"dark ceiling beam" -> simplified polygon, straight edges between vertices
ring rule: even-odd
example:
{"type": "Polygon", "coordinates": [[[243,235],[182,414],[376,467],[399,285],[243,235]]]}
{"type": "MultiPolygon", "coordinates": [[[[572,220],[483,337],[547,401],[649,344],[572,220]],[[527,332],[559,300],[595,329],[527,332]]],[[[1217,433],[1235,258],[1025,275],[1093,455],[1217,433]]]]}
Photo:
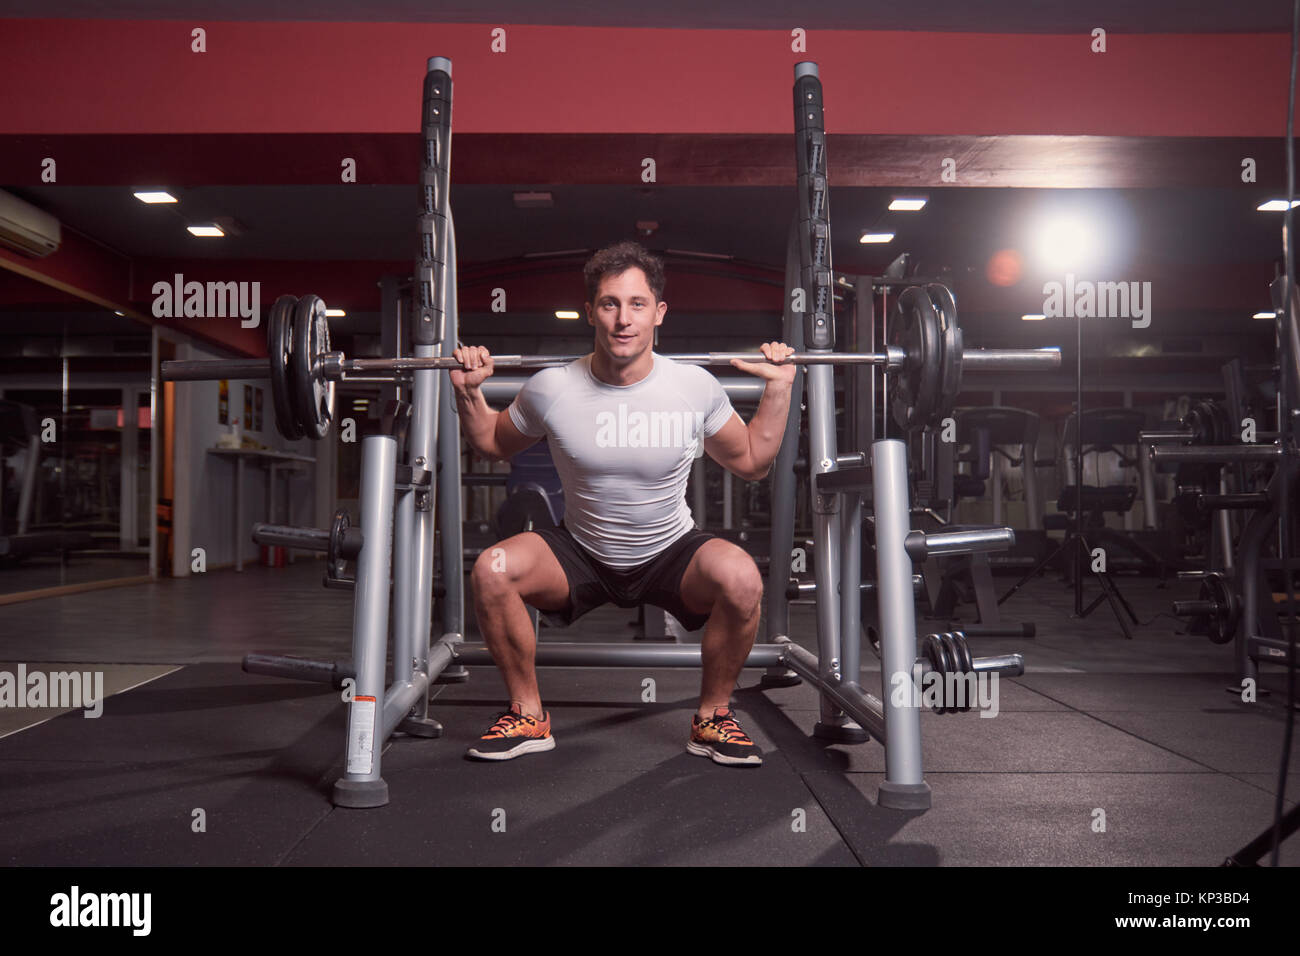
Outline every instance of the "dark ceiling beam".
{"type": "MultiPolygon", "coordinates": [[[[236,320],[197,321],[154,317],[147,285],[141,284],[140,264],[74,232],[63,230],[59,251],[40,259],[31,259],[0,248],[0,308],[12,315],[30,303],[34,312],[48,312],[52,306],[63,308],[74,302],[111,312],[120,312],[126,317],[146,324],[155,324],[180,329],[210,344],[242,354],[265,354],[265,328],[246,329],[236,320]]],[[[199,273],[220,273],[196,276],[200,281],[215,280],[228,281],[231,277],[221,266],[193,263],[199,273]]]]}
{"type": "Polygon", "coordinates": [[[78,309],[92,308],[75,294],[65,288],[59,288],[34,279],[26,272],[20,272],[4,267],[4,263],[17,264],[20,257],[7,255],[5,250],[0,251],[0,285],[0,307],[6,310],[19,309],[44,312],[74,311],[78,309]]]}
{"type": "Polygon", "coordinates": [[[65,228],[58,252],[40,259],[31,258],[0,248],[0,291],[0,302],[11,304],[30,302],[37,305],[78,300],[110,310],[123,310],[129,307],[131,296],[130,260],[65,228]],[[31,288],[29,282],[46,288],[38,291],[31,288]]]}
{"type": "MultiPolygon", "coordinates": [[[[1193,137],[873,135],[832,134],[827,144],[831,183],[836,186],[942,189],[957,186],[1055,188],[1241,188],[1275,192],[1286,185],[1282,139],[1193,137]],[[1257,180],[1254,186],[1241,183],[1242,160],[1255,159],[1257,180]],[[956,183],[942,182],[943,162],[955,159],[956,183]]],[[[85,186],[338,185],[341,158],[355,158],[359,185],[413,185],[419,166],[420,136],[406,133],[194,134],[0,136],[0,182],[39,189],[43,158],[57,157],[60,184],[85,186]]],[[[658,186],[795,186],[791,135],[459,133],[453,138],[452,181],[454,185],[639,185],[643,157],[656,158],[658,186]]]]}

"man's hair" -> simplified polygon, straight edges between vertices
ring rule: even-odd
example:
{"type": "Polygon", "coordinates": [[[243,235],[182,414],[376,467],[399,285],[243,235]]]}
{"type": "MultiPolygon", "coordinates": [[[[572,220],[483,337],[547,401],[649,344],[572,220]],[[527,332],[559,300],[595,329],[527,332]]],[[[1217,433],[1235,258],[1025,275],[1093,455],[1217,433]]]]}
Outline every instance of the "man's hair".
{"type": "Polygon", "coordinates": [[[623,241],[603,248],[594,254],[584,267],[584,275],[588,303],[595,304],[600,283],[606,275],[618,275],[634,267],[642,270],[656,302],[661,301],[665,284],[663,265],[660,259],[650,253],[638,243],[633,241],[623,241]]]}

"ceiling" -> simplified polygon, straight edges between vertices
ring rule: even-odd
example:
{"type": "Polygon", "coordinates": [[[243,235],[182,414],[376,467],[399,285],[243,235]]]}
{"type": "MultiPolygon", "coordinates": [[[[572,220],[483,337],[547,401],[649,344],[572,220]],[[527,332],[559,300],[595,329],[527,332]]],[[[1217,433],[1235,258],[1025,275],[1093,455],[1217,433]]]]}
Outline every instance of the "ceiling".
{"type": "MultiPolygon", "coordinates": [[[[1241,187],[1210,189],[1053,190],[954,188],[921,192],[930,203],[919,213],[889,213],[886,205],[901,190],[842,186],[831,190],[832,256],[837,270],[853,274],[879,274],[900,251],[910,251],[924,275],[983,268],[996,250],[1030,246],[1034,220],[1046,211],[1083,211],[1109,230],[1105,241],[1112,278],[1128,269],[1164,263],[1187,268],[1269,261],[1280,255],[1280,217],[1254,210],[1271,191],[1241,187]],[[857,242],[862,231],[893,231],[896,239],[887,245],[869,246],[857,242]]],[[[413,258],[418,195],[414,186],[205,186],[176,190],[178,205],[144,206],[127,187],[49,186],[37,190],[9,187],[9,191],[54,214],[64,226],[133,259],[164,259],[405,262],[413,258]],[[232,216],[244,231],[221,240],[195,239],[184,230],[187,223],[232,216]]],[[[565,250],[594,249],[610,241],[636,237],[637,222],[657,222],[657,231],[642,240],[654,250],[687,250],[762,264],[780,276],[796,196],[789,187],[557,186],[454,186],[451,193],[461,267],[565,250]],[[515,208],[516,190],[547,191],[553,198],[552,208],[515,208]]]]}
{"type": "MultiPolygon", "coordinates": [[[[921,214],[887,214],[888,200],[904,190],[854,184],[832,187],[833,263],[844,274],[879,274],[902,250],[914,255],[920,273],[964,283],[982,282],[990,256],[1001,249],[1028,249],[1030,224],[1040,211],[1066,207],[1096,216],[1110,231],[1103,243],[1109,276],[1140,278],[1158,267],[1191,279],[1233,275],[1237,266],[1268,269],[1280,253],[1280,217],[1255,212],[1255,204],[1276,194],[1276,186],[1242,185],[1235,173],[1240,154],[1258,156],[1259,141],[1152,139],[1136,146],[1124,137],[1020,137],[1038,150],[1057,140],[1078,140],[1075,147],[1116,150],[1073,157],[1078,169],[1141,169],[1144,188],[1086,189],[951,187],[921,190],[931,201],[921,214]],[[889,246],[865,246],[856,241],[862,230],[895,231],[889,246]],[[1184,166],[1202,170],[1182,188],[1167,186],[1184,166]]],[[[132,261],[300,263],[323,274],[353,265],[348,319],[338,326],[358,336],[377,332],[378,274],[409,269],[415,248],[418,193],[405,179],[419,141],[375,138],[372,145],[396,171],[380,185],[228,185],[219,178],[233,150],[254,167],[269,161],[232,132],[225,152],[184,136],[171,137],[177,149],[197,156],[189,184],[164,182],[181,200],[179,206],[144,207],[131,196],[132,171],[163,169],[150,139],[113,138],[113,185],[2,187],[53,213],[68,231],[132,261]],[[232,216],[240,233],[217,241],[194,239],[183,230],[186,223],[232,216]]],[[[0,17],[519,23],[633,27],[916,30],[1003,33],[1086,32],[1099,25],[1112,32],[1227,33],[1289,30],[1290,5],[1277,0],[1232,5],[1216,0],[1121,0],[973,3],[968,0],[842,0],[798,6],[767,0],[725,4],[678,0],[653,3],[508,0],[487,4],[392,0],[365,5],[337,0],[235,0],[221,5],[153,0],[0,0],[0,17]]],[[[750,277],[780,281],[795,198],[793,185],[753,185],[722,138],[698,137],[679,147],[699,170],[724,169],[719,185],[577,185],[586,172],[575,156],[599,165],[600,154],[581,145],[554,149],[550,168],[564,167],[564,180],[514,181],[529,164],[547,161],[535,147],[516,146],[515,163],[469,165],[458,151],[450,200],[455,213],[459,262],[466,272],[554,251],[592,249],[616,239],[636,237],[639,220],[659,224],[643,242],[656,251],[672,249],[728,257],[762,267],[750,277]],[[550,191],[551,208],[517,209],[511,195],[521,189],[550,191]]],[[[920,147],[948,156],[948,147],[917,137],[859,137],[865,142],[831,155],[832,181],[888,182],[892,170],[914,178],[920,147]]],[[[1249,320],[1250,311],[1267,303],[1263,282],[1247,286],[1235,302],[1199,304],[1194,290],[1180,302],[1181,335],[1243,334],[1264,342],[1268,324],[1249,320]]],[[[1060,148],[1049,162],[1013,137],[986,137],[979,166],[991,177],[1009,168],[1039,168],[1059,186],[1069,147],[1060,148]]],[[[1042,302],[1041,288],[1030,281],[1019,299],[1003,297],[997,310],[962,314],[969,341],[1042,302]]],[[[34,308],[69,310],[68,302],[24,297],[21,285],[0,286],[0,330],[34,308]]],[[[1016,336],[1043,335],[1032,323],[1010,322],[1016,336]]],[[[314,155],[307,138],[286,134],[305,157],[314,155]]],[[[782,137],[780,175],[793,178],[782,137]]],[[[738,306],[732,318],[742,324],[753,312],[738,306]]],[[[668,300],[682,273],[670,268],[668,300]]]]}
{"type": "MultiPolygon", "coordinates": [[[[997,249],[1027,242],[1026,226],[1037,211],[1065,206],[1090,210],[1115,225],[1129,256],[1195,264],[1264,260],[1280,255],[1280,218],[1254,209],[1271,191],[1245,188],[1205,189],[1088,190],[946,189],[933,191],[843,187],[830,190],[835,268],[864,275],[880,270],[904,249],[932,265],[932,271],[982,262],[997,249]],[[889,200],[902,193],[929,195],[929,205],[920,213],[889,213],[889,200]],[[889,246],[864,247],[857,240],[863,230],[896,232],[889,246]]],[[[132,258],[172,258],[401,261],[414,255],[418,196],[415,186],[207,186],[175,190],[179,205],[144,206],[127,187],[50,186],[36,190],[10,187],[6,190],[54,214],[64,224],[132,258]],[[246,231],[217,241],[193,238],[184,230],[187,223],[234,216],[246,231]]],[[[502,186],[453,186],[450,201],[455,214],[458,254],[462,265],[510,259],[531,254],[590,248],[634,235],[639,220],[660,224],[646,245],[722,255],[782,268],[787,228],[795,208],[795,190],[781,187],[502,186]],[[552,208],[515,208],[515,191],[547,191],[553,198],[552,208]]]]}
{"type": "Polygon", "coordinates": [[[1113,33],[1284,32],[1290,29],[1290,4],[1277,0],[1225,3],[1220,0],[1103,0],[1000,0],[994,3],[957,0],[816,0],[792,8],[786,0],[727,0],[703,4],[695,0],[545,0],[491,0],[487,2],[436,0],[373,0],[364,4],[349,0],[224,0],[219,4],[197,0],[0,0],[0,17],[163,20],[441,22],[719,29],[808,29],[913,30],[994,33],[1086,33],[1099,26],[1113,33]]]}

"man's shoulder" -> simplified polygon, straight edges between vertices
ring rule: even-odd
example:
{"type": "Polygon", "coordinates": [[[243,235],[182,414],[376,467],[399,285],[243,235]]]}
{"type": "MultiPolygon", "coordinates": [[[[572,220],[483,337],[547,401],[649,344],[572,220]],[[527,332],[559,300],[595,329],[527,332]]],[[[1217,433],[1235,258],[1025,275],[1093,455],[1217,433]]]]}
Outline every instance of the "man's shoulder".
{"type": "Polygon", "coordinates": [[[690,363],[676,361],[672,356],[655,352],[657,359],[665,364],[674,374],[691,378],[707,378],[712,376],[706,367],[690,363]]]}
{"type": "Polygon", "coordinates": [[[709,390],[720,384],[717,378],[708,368],[699,365],[683,363],[675,361],[669,356],[659,355],[660,359],[664,360],[670,374],[679,385],[695,386],[709,390]]]}
{"type": "Polygon", "coordinates": [[[545,367],[535,372],[528,378],[523,387],[536,391],[548,392],[559,391],[572,387],[572,377],[574,373],[582,371],[580,367],[588,357],[584,356],[572,362],[565,365],[545,367]]]}

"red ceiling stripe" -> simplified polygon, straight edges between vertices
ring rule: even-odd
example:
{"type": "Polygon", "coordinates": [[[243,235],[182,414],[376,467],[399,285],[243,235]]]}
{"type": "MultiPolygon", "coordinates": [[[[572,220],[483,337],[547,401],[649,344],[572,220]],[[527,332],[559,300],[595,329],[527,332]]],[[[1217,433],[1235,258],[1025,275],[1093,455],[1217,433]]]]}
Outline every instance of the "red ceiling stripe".
{"type": "Polygon", "coordinates": [[[491,53],[489,24],[6,20],[0,34],[0,85],[8,101],[0,117],[0,134],[85,133],[191,133],[398,132],[418,130],[421,80],[428,55],[446,55],[454,59],[458,132],[685,133],[788,133],[790,126],[791,65],[802,58],[818,61],[827,87],[826,120],[831,133],[973,135],[1018,134],[1200,136],[1277,136],[1283,132],[1288,39],[1281,34],[1110,35],[1105,53],[1092,53],[1089,35],[811,31],[806,54],[791,52],[789,35],[780,31],[674,30],[507,26],[506,53],[491,53]],[[205,28],[207,53],[191,53],[190,30],[205,28]]]}

